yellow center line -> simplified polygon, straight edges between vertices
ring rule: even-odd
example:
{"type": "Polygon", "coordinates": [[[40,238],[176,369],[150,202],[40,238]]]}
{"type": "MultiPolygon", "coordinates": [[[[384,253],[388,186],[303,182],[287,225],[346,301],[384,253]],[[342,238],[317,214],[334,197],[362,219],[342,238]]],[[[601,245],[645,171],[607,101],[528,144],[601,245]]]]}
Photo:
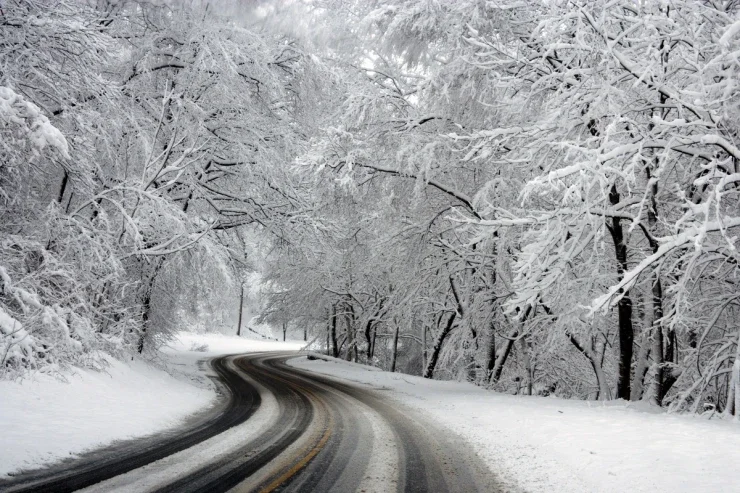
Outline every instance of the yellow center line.
{"type": "Polygon", "coordinates": [[[296,474],[311,460],[320,452],[330,437],[332,432],[331,428],[327,428],[327,429],[319,442],[299,461],[292,467],[282,475],[277,478],[271,483],[263,489],[262,488],[261,493],[269,493],[273,491],[293,477],[296,474]]]}
{"type": "Polygon", "coordinates": [[[324,401],[310,390],[295,382],[290,382],[296,387],[300,388],[307,395],[311,396],[315,402],[319,403],[328,416],[327,421],[326,429],[320,440],[297,462],[293,466],[262,489],[260,493],[270,493],[289,480],[294,476],[314,458],[324,447],[332,434],[333,424],[333,418],[324,401]]]}

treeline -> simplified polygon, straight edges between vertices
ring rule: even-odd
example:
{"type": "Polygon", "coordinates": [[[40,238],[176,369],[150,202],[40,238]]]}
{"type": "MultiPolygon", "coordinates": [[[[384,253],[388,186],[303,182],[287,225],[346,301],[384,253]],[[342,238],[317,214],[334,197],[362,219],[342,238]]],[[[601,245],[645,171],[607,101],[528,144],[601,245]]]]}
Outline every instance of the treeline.
{"type": "Polygon", "coordinates": [[[335,116],[298,161],[298,172],[314,182],[311,228],[303,230],[273,253],[266,272],[274,287],[265,318],[312,325],[316,343],[335,356],[428,377],[465,379],[500,391],[579,398],[643,400],[672,409],[737,414],[740,403],[740,274],[738,250],[740,243],[740,2],[679,0],[667,2],[606,1],[542,2],[378,0],[371,2],[324,2],[315,22],[337,36],[329,57],[337,66],[328,82],[335,116]]]}
{"type": "Polygon", "coordinates": [[[305,57],[288,38],[245,29],[231,17],[221,16],[226,2],[217,9],[207,5],[143,1],[8,0],[0,7],[0,377],[31,369],[50,371],[67,364],[96,364],[101,351],[119,356],[156,349],[173,332],[199,319],[211,327],[223,312],[236,310],[234,293],[249,269],[250,225],[258,224],[280,236],[280,228],[273,220],[295,203],[291,187],[283,184],[286,167],[305,138],[298,126],[303,110],[300,102],[311,89],[312,70],[305,57]]]}

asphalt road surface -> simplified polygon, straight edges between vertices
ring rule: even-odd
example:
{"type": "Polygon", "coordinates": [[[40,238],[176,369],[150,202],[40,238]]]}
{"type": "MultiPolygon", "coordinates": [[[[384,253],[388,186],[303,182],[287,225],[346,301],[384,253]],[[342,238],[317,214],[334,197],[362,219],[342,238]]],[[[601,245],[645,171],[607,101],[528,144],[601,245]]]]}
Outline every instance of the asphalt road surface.
{"type": "Polygon", "coordinates": [[[296,353],[257,353],[217,358],[211,362],[225,397],[218,406],[192,419],[180,430],[115,445],[45,470],[27,472],[0,484],[0,492],[61,492],[83,490],[89,492],[243,492],[401,492],[499,492],[494,476],[463,441],[428,420],[384,396],[382,390],[372,390],[294,368],[284,363],[296,353]]]}

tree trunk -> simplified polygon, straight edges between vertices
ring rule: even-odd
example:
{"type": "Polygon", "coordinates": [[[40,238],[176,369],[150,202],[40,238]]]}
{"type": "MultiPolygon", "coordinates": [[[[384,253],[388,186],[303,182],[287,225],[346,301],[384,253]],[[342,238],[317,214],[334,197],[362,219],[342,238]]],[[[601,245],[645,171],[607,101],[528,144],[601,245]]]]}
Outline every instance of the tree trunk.
{"type": "Polygon", "coordinates": [[[426,324],[422,323],[421,328],[421,347],[422,369],[422,374],[426,367],[427,361],[427,328],[426,324]]]}
{"type": "MultiPolygon", "coordinates": [[[[476,382],[477,378],[477,366],[476,356],[479,348],[478,343],[477,331],[471,328],[471,340],[468,349],[469,354],[468,361],[468,365],[467,380],[471,382],[476,382]]],[[[472,322],[468,319],[468,323],[472,322]]]]}
{"type": "Polygon", "coordinates": [[[339,349],[337,343],[337,334],[336,330],[337,326],[337,319],[336,306],[334,303],[332,306],[330,322],[330,335],[329,335],[331,342],[332,356],[336,358],[339,356],[339,349]]]}
{"type": "Polygon", "coordinates": [[[366,341],[367,347],[366,354],[367,362],[369,365],[372,360],[374,352],[374,327],[377,323],[383,307],[383,300],[381,299],[376,310],[372,316],[368,318],[367,322],[365,327],[364,334],[366,341]]]}
{"type": "Polygon", "coordinates": [[[239,314],[238,319],[237,336],[240,336],[241,334],[242,321],[243,309],[244,287],[242,282],[241,286],[240,297],[239,314]]]}
{"type": "Polygon", "coordinates": [[[372,331],[371,344],[370,359],[374,358],[375,348],[376,350],[377,329],[377,324],[373,324],[372,331]]]}
{"type": "Polygon", "coordinates": [[[286,340],[287,330],[287,322],[283,321],[282,324],[283,342],[287,341],[286,340]]]}
{"type": "Polygon", "coordinates": [[[164,259],[161,256],[154,261],[155,265],[149,278],[146,282],[144,288],[144,292],[142,296],[142,328],[137,343],[137,352],[140,354],[144,352],[145,340],[149,327],[149,323],[151,314],[151,304],[153,289],[157,276],[164,263],[164,259]]]}
{"type": "Polygon", "coordinates": [[[372,357],[372,342],[371,337],[373,320],[369,319],[366,324],[364,334],[367,346],[366,351],[366,363],[370,364],[372,357]]]}
{"type": "Polygon", "coordinates": [[[350,303],[346,303],[345,316],[344,316],[347,334],[347,351],[345,357],[346,361],[357,361],[357,347],[354,330],[354,309],[350,303]]]}
{"type": "Polygon", "coordinates": [[[725,415],[730,416],[735,416],[734,420],[740,420],[740,331],[738,331],[738,339],[736,344],[735,359],[732,368],[730,381],[728,385],[727,398],[727,402],[725,411],[725,415]]]}
{"type": "Polygon", "coordinates": [[[645,386],[644,384],[646,375],[649,368],[649,360],[651,352],[651,347],[650,328],[644,330],[641,342],[640,350],[637,357],[636,362],[635,374],[631,390],[631,401],[638,401],[642,399],[645,386]]]}
{"type": "Polygon", "coordinates": [[[441,330],[437,336],[428,362],[422,377],[431,379],[435,370],[439,356],[445,340],[452,328],[455,320],[457,316],[457,312],[455,311],[450,316],[445,327],[441,330]]]}
{"type": "Polygon", "coordinates": [[[486,369],[487,375],[489,379],[492,374],[496,361],[496,340],[493,319],[489,325],[489,337],[490,337],[487,350],[486,359],[486,369]]]}
{"type": "Polygon", "coordinates": [[[569,339],[579,352],[585,356],[591,365],[595,375],[599,389],[599,400],[611,400],[611,394],[603,369],[597,360],[595,355],[592,350],[581,344],[572,334],[568,334],[569,339]]]}
{"type": "MultiPolygon", "coordinates": [[[[151,303],[151,287],[150,285],[145,293],[142,302],[143,311],[142,314],[142,326],[137,343],[137,353],[142,354],[143,352],[148,328],[150,311],[151,303]]],[[[153,278],[151,282],[153,285],[153,278]]]]}
{"type": "Polygon", "coordinates": [[[326,352],[327,356],[330,355],[330,350],[331,352],[330,345],[330,338],[331,326],[330,317],[327,317],[326,336],[326,352]]]}
{"type": "Polygon", "coordinates": [[[395,372],[396,368],[397,356],[397,352],[399,336],[399,325],[395,320],[394,327],[395,325],[394,332],[392,342],[392,352],[391,357],[390,372],[395,372]]]}
{"type": "Polygon", "coordinates": [[[67,186],[69,176],[67,171],[63,169],[63,176],[58,195],[57,201],[60,206],[61,206],[67,186]]]}
{"type": "MultiPolygon", "coordinates": [[[[631,369],[633,353],[632,302],[628,291],[624,291],[622,297],[618,303],[619,349],[618,381],[617,388],[617,398],[630,400],[631,369]]],[[[613,216],[611,225],[609,228],[615,248],[615,253],[617,262],[618,280],[621,281],[627,269],[627,249],[621,223],[621,218],[613,216]]],[[[614,184],[609,193],[610,204],[615,205],[619,203],[620,196],[614,184]]]]}
{"type": "MultiPolygon", "coordinates": [[[[515,338],[517,338],[519,333],[519,329],[514,329],[509,335],[507,339],[502,352],[496,358],[490,377],[489,383],[494,384],[499,381],[505,363],[511,352],[515,338]]],[[[532,311],[532,307],[530,304],[527,308],[522,318],[522,328],[532,311]]],[[[544,307],[546,312],[549,314],[550,310],[546,307],[544,307]]]]}
{"type": "Polygon", "coordinates": [[[490,383],[494,384],[498,382],[502,373],[504,365],[510,354],[516,337],[518,337],[518,330],[514,330],[508,337],[501,352],[497,357],[491,373],[490,383]]]}
{"type": "Polygon", "coordinates": [[[532,395],[533,388],[534,374],[534,365],[532,360],[531,351],[531,345],[528,340],[529,339],[525,336],[520,339],[520,343],[522,347],[522,352],[524,356],[524,360],[527,380],[527,385],[526,387],[527,391],[526,395],[532,395]]]}

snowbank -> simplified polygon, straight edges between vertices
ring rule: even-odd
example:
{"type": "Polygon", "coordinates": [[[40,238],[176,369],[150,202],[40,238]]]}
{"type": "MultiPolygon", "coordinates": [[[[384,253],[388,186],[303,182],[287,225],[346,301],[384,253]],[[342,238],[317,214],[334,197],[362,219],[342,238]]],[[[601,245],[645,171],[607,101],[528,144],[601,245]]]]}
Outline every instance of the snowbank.
{"type": "Polygon", "coordinates": [[[733,422],[651,412],[641,407],[618,401],[606,404],[539,397],[500,395],[465,383],[436,381],[334,361],[311,360],[296,358],[289,363],[297,367],[365,384],[391,392],[383,392],[408,406],[419,410],[464,437],[508,486],[532,492],[740,492],[737,473],[740,462],[740,425],[733,422]]]}
{"type": "Polygon", "coordinates": [[[196,351],[206,356],[267,351],[296,351],[302,348],[306,343],[302,341],[290,341],[286,342],[262,339],[250,339],[254,336],[237,337],[218,334],[199,334],[187,332],[181,332],[178,337],[169,347],[164,350],[165,353],[176,353],[187,352],[196,347],[205,345],[203,351],[196,351]]]}
{"type": "Polygon", "coordinates": [[[0,448],[0,476],[22,468],[33,468],[121,439],[142,436],[177,425],[182,418],[211,404],[215,396],[214,391],[181,381],[146,363],[138,361],[125,363],[110,358],[106,373],[80,369],[66,376],[67,382],[41,374],[19,382],[0,381],[0,434],[3,444],[0,448]]]}
{"type": "Polygon", "coordinates": [[[110,365],[105,372],[78,369],[64,376],[67,381],[40,374],[18,382],[0,381],[0,478],[20,469],[38,468],[97,447],[105,446],[117,440],[140,437],[178,426],[185,418],[212,405],[216,398],[213,386],[206,376],[210,369],[199,361],[218,355],[271,350],[295,350],[303,344],[253,340],[210,334],[202,335],[183,333],[162,355],[169,373],[142,361],[124,362],[108,359],[110,365]],[[202,351],[205,344],[209,350],[202,351]]]}

